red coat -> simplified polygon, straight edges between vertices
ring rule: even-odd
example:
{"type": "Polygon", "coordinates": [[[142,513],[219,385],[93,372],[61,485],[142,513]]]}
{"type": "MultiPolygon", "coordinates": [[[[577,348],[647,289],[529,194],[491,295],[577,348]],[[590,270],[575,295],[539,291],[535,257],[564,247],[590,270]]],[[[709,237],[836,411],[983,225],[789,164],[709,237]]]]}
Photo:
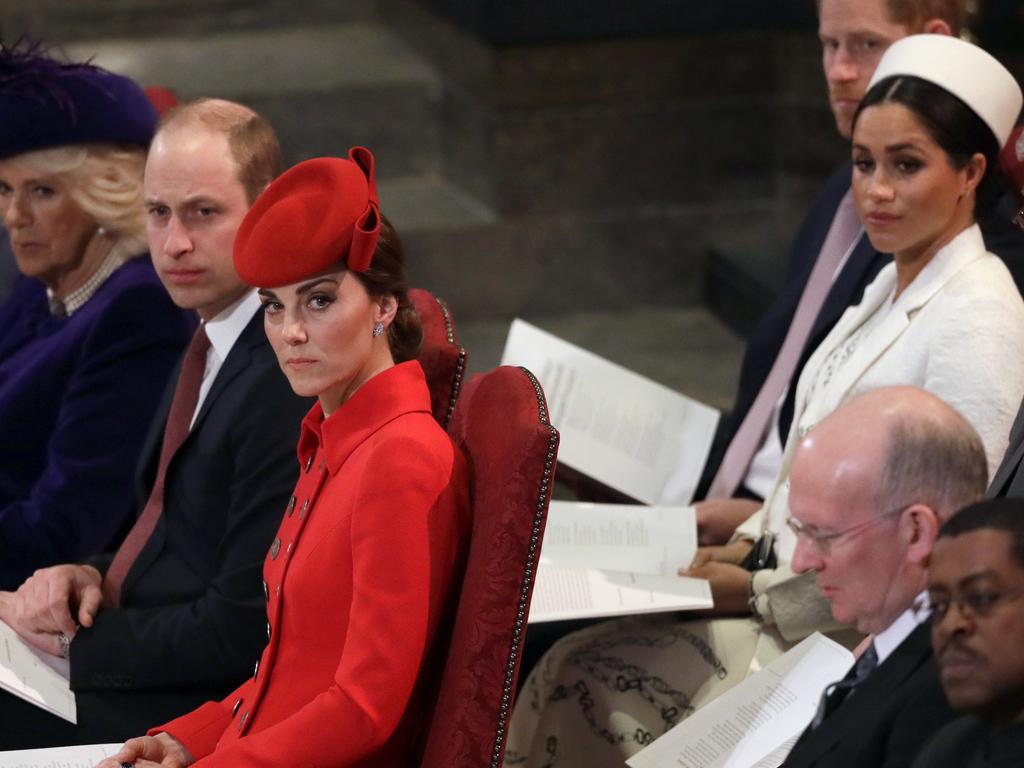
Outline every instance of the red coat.
{"type": "Polygon", "coordinates": [[[268,598],[268,643],[252,677],[222,702],[211,702],[153,731],[166,731],[182,742],[197,759],[197,767],[316,766],[406,766],[417,717],[414,690],[440,619],[457,588],[469,533],[468,474],[463,456],[431,416],[429,395],[419,363],[408,361],[373,377],[326,420],[318,403],[304,419],[298,451],[302,473],[264,565],[264,588],[268,598]]]}

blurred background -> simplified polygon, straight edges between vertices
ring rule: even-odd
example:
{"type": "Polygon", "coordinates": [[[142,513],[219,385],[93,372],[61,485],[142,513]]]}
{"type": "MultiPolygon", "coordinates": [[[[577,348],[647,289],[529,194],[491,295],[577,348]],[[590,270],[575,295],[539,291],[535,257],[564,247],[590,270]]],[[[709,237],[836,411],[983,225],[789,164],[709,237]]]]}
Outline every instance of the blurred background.
{"type": "MultiPolygon", "coordinates": [[[[366,144],[376,153],[381,205],[404,239],[414,285],[430,289],[450,302],[473,371],[498,363],[509,321],[518,316],[711,405],[726,409],[732,400],[744,336],[779,288],[789,243],[817,187],[848,152],[835,131],[826,100],[813,0],[111,0],[1,0],[0,35],[9,44],[23,34],[60,46],[72,59],[88,59],[150,85],[169,86],[183,99],[212,95],[242,101],[263,112],[277,128],[289,163],[366,144]]],[[[974,26],[976,38],[1024,80],[1024,1],[984,0],[974,26]]]]}

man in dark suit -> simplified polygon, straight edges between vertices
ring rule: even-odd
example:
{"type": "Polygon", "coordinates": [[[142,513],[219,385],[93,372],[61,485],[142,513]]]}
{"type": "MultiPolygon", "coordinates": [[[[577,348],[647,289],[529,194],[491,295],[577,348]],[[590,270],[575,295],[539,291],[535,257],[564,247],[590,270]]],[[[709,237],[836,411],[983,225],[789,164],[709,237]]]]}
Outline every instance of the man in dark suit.
{"type": "MultiPolygon", "coordinates": [[[[825,184],[794,241],[781,294],[752,333],[745,352],[735,404],[717,443],[728,447],[708,461],[703,484],[709,486],[707,500],[696,505],[702,545],[719,544],[728,539],[735,527],[757,508],[775,476],[792,416],[795,385],[805,363],[848,306],[858,304],[866,287],[891,257],[875,251],[859,226],[853,207],[842,204],[849,190],[851,166],[846,162],[825,184]],[[831,281],[822,300],[812,304],[811,319],[802,335],[794,326],[799,306],[810,299],[812,271],[820,261],[838,258],[835,268],[828,270],[831,281]],[[854,243],[846,253],[830,253],[829,233],[846,219],[855,230],[854,243]],[[795,347],[796,357],[789,374],[776,377],[772,389],[768,379],[781,358],[795,353],[784,351],[787,345],[795,347]],[[753,440],[744,442],[741,429],[753,430],[753,440]],[[768,409],[757,401],[766,397],[768,409]],[[795,332],[799,338],[786,338],[795,332]]],[[[839,134],[850,139],[854,115],[883,52],[890,44],[907,35],[917,33],[959,34],[966,15],[966,2],[959,0],[940,5],[919,0],[897,3],[886,0],[819,0],[819,34],[823,49],[823,63],[830,101],[839,134]]],[[[989,250],[1004,258],[1020,287],[1024,282],[1024,237],[1000,217],[981,224],[989,250]]],[[[841,239],[838,244],[841,251],[850,243],[841,239]]]]}
{"type": "Polygon", "coordinates": [[[928,575],[928,592],[932,610],[932,641],[945,693],[956,711],[967,714],[948,724],[935,736],[914,762],[914,768],[972,768],[1024,766],[1024,645],[1019,641],[1024,633],[1024,613],[1019,602],[1024,592],[1024,501],[1016,498],[987,500],[962,510],[940,530],[928,575]]]}
{"type": "MultiPolygon", "coordinates": [[[[1024,497],[1024,411],[1023,403],[1011,428],[1007,452],[1000,466],[993,477],[987,496],[991,498],[1004,497],[1024,497]]],[[[1019,126],[1013,131],[1001,156],[1001,166],[1016,193],[1015,204],[1004,207],[1015,225],[1024,231],[1024,126],[1019,126]]]]}
{"type": "Polygon", "coordinates": [[[159,411],[139,463],[140,517],[117,553],[86,564],[59,566],[36,572],[16,593],[0,593],[0,617],[41,651],[69,657],[71,686],[77,696],[78,726],[73,726],[5,694],[0,694],[0,749],[75,743],[117,741],[226,693],[248,675],[266,640],[264,589],[260,576],[266,549],[285,510],[298,470],[294,452],[300,421],[310,403],[293,394],[263,333],[260,301],[234,272],[231,247],[238,226],[253,200],[281,169],[280,149],[269,123],[249,109],[229,102],[206,100],[189,105],[168,117],[152,143],[144,177],[150,247],[155,267],[176,304],[197,310],[203,322],[159,411]]]}
{"type": "Polygon", "coordinates": [[[796,572],[813,571],[822,594],[830,601],[834,618],[870,636],[871,640],[847,676],[827,689],[817,714],[786,759],[785,768],[894,768],[907,766],[930,734],[954,717],[942,691],[931,650],[925,594],[928,564],[941,524],[961,508],[981,498],[987,479],[987,459],[978,434],[959,414],[934,395],[913,387],[894,387],[870,391],[848,402],[819,424],[801,441],[792,465],[789,524],[797,539],[792,565],[796,572]]]}

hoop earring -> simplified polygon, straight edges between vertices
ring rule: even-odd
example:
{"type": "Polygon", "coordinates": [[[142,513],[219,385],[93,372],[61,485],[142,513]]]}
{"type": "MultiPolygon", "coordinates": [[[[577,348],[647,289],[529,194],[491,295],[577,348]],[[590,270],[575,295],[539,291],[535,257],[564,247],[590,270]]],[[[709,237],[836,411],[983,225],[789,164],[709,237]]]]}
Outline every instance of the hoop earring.
{"type": "Polygon", "coordinates": [[[383,333],[384,329],[384,324],[381,322],[377,322],[373,328],[372,335],[374,338],[379,337],[383,333]]]}

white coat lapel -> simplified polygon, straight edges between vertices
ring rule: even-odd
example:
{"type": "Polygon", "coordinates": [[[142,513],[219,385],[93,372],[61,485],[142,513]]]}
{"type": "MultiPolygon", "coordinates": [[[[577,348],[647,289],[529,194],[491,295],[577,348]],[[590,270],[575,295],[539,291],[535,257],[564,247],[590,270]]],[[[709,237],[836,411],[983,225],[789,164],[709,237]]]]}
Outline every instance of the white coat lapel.
{"type": "Polygon", "coordinates": [[[979,228],[975,225],[962,232],[948,244],[928,263],[888,310],[882,305],[889,300],[895,284],[895,266],[891,265],[882,270],[865,292],[863,301],[844,316],[822,346],[829,346],[826,355],[849,338],[875,311],[889,311],[884,320],[870,332],[861,338],[847,361],[839,368],[823,396],[816,397],[815,413],[808,413],[812,425],[840,405],[863,375],[907,329],[916,313],[924,306],[963,268],[986,255],[983,239],[979,228]]]}
{"type": "MultiPolygon", "coordinates": [[[[861,303],[846,310],[834,327],[808,361],[799,380],[796,402],[798,419],[794,419],[791,431],[806,425],[813,425],[837,406],[840,401],[832,397],[831,393],[836,391],[833,380],[827,387],[827,395],[821,391],[821,372],[830,355],[850,337],[889,297],[895,282],[894,266],[890,264],[881,270],[865,291],[861,303]]],[[[844,367],[850,366],[848,360],[844,367]]]]}

